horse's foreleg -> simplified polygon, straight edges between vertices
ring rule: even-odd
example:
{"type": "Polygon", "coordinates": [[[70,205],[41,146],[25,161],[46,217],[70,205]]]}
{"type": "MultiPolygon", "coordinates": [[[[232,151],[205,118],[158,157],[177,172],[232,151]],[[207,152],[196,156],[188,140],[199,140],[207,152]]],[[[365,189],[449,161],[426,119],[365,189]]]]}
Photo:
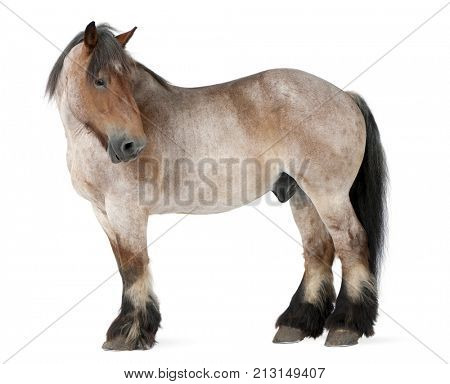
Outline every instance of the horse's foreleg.
{"type": "Polygon", "coordinates": [[[317,337],[322,334],[326,318],[332,312],[335,293],[333,285],[333,277],[331,269],[334,257],[334,248],[332,239],[308,196],[302,190],[298,189],[290,201],[293,216],[301,234],[304,249],[305,269],[303,278],[288,307],[277,321],[278,330],[273,341],[277,343],[286,343],[299,341],[306,337],[317,337]]]}
{"type": "Polygon", "coordinates": [[[147,222],[147,215],[139,211],[135,211],[122,207],[110,206],[104,211],[94,207],[95,212],[110,241],[119,269],[123,283],[122,303],[120,313],[111,325],[107,333],[107,339],[103,346],[104,349],[124,350],[143,349],[150,349],[155,344],[155,336],[160,324],[161,318],[157,299],[152,290],[151,278],[148,261],[146,236],[147,222]]]}

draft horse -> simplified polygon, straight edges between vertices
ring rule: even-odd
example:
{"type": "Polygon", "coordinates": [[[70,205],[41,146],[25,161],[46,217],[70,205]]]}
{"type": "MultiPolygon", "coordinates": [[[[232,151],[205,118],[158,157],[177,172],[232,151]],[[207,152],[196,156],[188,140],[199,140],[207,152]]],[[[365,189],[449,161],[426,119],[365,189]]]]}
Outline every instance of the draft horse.
{"type": "Polygon", "coordinates": [[[97,26],[92,22],[71,41],[57,60],[48,79],[47,94],[56,100],[67,138],[67,162],[75,190],[91,202],[95,213],[111,244],[123,281],[122,308],[107,332],[104,348],[118,350],[149,349],[154,345],[161,318],[158,301],[152,287],[147,248],[147,223],[149,214],[170,213],[206,214],[222,212],[247,204],[272,190],[281,202],[289,201],[301,235],[305,262],[303,278],[289,305],[276,322],[278,329],[273,341],[279,343],[297,342],[306,337],[318,337],[326,327],[329,331],[325,344],[329,346],[355,345],[360,337],[373,335],[377,312],[377,272],[383,250],[385,206],[386,165],[377,125],[365,101],[358,94],[346,92],[315,76],[298,70],[274,69],[222,84],[195,88],[185,88],[174,86],[131,57],[124,48],[136,29],[118,35],[106,24],[97,26]],[[225,158],[237,160],[238,167],[217,167],[208,174],[208,183],[214,184],[216,193],[214,204],[205,204],[200,193],[206,183],[199,171],[203,158],[216,163],[225,158]],[[336,300],[331,267],[335,256],[342,262],[342,284],[336,300]],[[258,166],[246,170],[246,183],[239,164],[251,157],[258,166]],[[190,171],[178,172],[176,166],[178,159],[189,159],[192,165],[190,171]],[[140,165],[142,159],[152,159],[152,172],[144,172],[140,165]],[[180,176],[178,182],[166,183],[176,171],[180,176]],[[142,199],[142,191],[150,195],[151,199],[142,199]],[[241,192],[244,187],[247,196],[244,200],[241,192]],[[189,195],[189,199],[174,198],[189,195]]]}

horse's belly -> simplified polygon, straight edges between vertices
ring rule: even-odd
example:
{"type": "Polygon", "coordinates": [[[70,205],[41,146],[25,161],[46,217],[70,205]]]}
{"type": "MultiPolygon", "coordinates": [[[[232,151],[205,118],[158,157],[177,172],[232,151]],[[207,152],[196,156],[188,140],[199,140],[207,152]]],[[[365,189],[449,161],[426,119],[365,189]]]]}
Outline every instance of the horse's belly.
{"type": "Polygon", "coordinates": [[[256,193],[256,191],[248,190],[245,197],[238,195],[230,195],[225,191],[221,196],[218,190],[218,195],[197,193],[188,192],[170,196],[162,195],[159,202],[148,204],[150,213],[179,213],[202,214],[213,214],[226,212],[248,204],[262,196],[267,191],[256,193]]]}
{"type": "Polygon", "coordinates": [[[252,169],[236,165],[235,169],[228,167],[219,167],[206,171],[202,169],[192,168],[190,172],[181,172],[170,169],[162,179],[162,183],[154,186],[150,180],[140,187],[140,201],[146,203],[150,209],[159,213],[179,213],[208,214],[225,212],[248,204],[257,199],[272,189],[273,184],[279,173],[278,169],[268,173],[260,172],[259,168],[252,169]]]}

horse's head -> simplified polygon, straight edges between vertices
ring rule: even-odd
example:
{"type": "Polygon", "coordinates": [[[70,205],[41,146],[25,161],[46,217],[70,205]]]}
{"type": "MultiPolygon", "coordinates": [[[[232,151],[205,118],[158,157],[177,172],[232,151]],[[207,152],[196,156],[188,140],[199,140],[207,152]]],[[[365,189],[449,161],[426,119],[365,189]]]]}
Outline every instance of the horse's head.
{"type": "MultiPolygon", "coordinates": [[[[97,26],[92,21],[86,28],[83,35],[78,36],[79,42],[66,52],[67,58],[64,63],[67,68],[65,96],[69,107],[74,116],[89,129],[95,133],[106,149],[113,163],[135,159],[145,146],[147,141],[143,128],[140,112],[133,96],[130,75],[134,62],[124,49],[126,44],[132,36],[136,28],[115,37],[107,26],[97,26]]],[[[56,81],[53,89],[51,89],[51,73],[47,90],[52,95],[56,87],[56,81]]]]}

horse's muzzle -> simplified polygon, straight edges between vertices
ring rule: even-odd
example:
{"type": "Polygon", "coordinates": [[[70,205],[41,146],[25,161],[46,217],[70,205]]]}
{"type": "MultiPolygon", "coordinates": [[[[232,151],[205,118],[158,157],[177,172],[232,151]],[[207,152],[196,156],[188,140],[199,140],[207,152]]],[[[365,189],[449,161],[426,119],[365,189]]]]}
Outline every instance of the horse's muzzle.
{"type": "Polygon", "coordinates": [[[147,143],[146,139],[133,138],[126,136],[111,136],[108,140],[107,152],[110,158],[113,163],[126,162],[135,159],[139,154],[143,150],[147,143]]]}

